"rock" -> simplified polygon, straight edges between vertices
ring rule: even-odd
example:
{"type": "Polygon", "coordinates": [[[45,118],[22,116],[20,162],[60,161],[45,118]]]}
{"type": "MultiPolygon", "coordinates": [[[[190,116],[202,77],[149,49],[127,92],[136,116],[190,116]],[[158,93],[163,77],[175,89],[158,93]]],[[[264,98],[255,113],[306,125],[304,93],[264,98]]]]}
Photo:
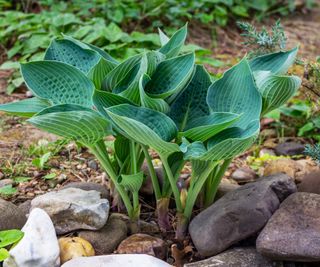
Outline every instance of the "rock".
{"type": "Polygon", "coordinates": [[[231,178],[232,178],[240,184],[243,183],[251,182],[255,180],[258,176],[257,175],[252,169],[248,168],[238,168],[232,173],[231,178]]]}
{"type": "Polygon", "coordinates": [[[27,219],[25,216],[23,211],[18,207],[10,202],[4,200],[0,198],[0,215],[1,213],[0,220],[0,231],[2,230],[15,229],[21,229],[25,223],[26,223],[27,219]]]}
{"type": "Polygon", "coordinates": [[[112,253],[116,249],[122,240],[123,241],[127,236],[127,227],[126,223],[122,220],[118,218],[111,215],[108,220],[108,221],[104,227],[98,231],[82,231],[78,232],[78,236],[90,242],[93,246],[96,252],[96,255],[103,255],[112,253]]]}
{"type": "Polygon", "coordinates": [[[99,169],[98,165],[96,161],[92,159],[93,160],[88,161],[88,167],[93,170],[97,171],[99,169]]]}
{"type": "Polygon", "coordinates": [[[291,156],[304,154],[305,146],[302,144],[294,142],[284,142],[286,143],[281,143],[276,146],[275,148],[275,152],[278,156],[279,155],[291,156]]]}
{"type": "Polygon", "coordinates": [[[46,212],[40,209],[35,209],[31,212],[26,224],[22,229],[24,236],[16,246],[10,250],[10,256],[4,263],[4,267],[43,267],[56,267],[60,266],[59,247],[58,242],[53,224],[50,218],[46,212]]]}
{"type": "MultiPolygon", "coordinates": [[[[152,223],[146,222],[142,220],[139,220],[138,225],[139,223],[139,232],[142,233],[158,233],[160,232],[160,228],[159,227],[156,223],[152,223]]],[[[130,218],[126,215],[121,213],[112,213],[111,217],[117,218],[121,220],[126,223],[129,232],[131,226],[131,222],[130,218]]]]}
{"type": "MultiPolygon", "coordinates": [[[[141,188],[139,192],[142,194],[147,195],[153,195],[153,187],[152,183],[151,178],[148,167],[146,162],[144,162],[141,168],[146,177],[145,181],[143,183],[141,188]]],[[[161,186],[161,183],[162,185],[164,179],[163,176],[162,167],[158,166],[154,166],[155,172],[161,186]]]]}
{"type": "Polygon", "coordinates": [[[216,197],[216,199],[220,198],[226,194],[240,187],[241,186],[235,183],[230,182],[229,179],[224,179],[224,177],[219,185],[216,197]]]}
{"type": "Polygon", "coordinates": [[[72,182],[68,184],[67,184],[60,189],[61,190],[63,190],[67,188],[76,188],[81,189],[85,191],[89,191],[92,190],[100,192],[101,198],[108,199],[109,199],[110,195],[108,190],[105,185],[104,187],[103,185],[92,182],[72,182]]]}
{"type": "Polygon", "coordinates": [[[273,149],[263,148],[259,151],[259,157],[262,157],[267,154],[271,156],[276,156],[276,155],[273,149]]]}
{"type": "Polygon", "coordinates": [[[294,261],[320,261],[320,218],[319,214],[320,206],[320,195],[310,193],[298,192],[290,196],[281,204],[279,209],[276,211],[260,234],[256,243],[258,252],[272,259],[294,261]]]}
{"type": "Polygon", "coordinates": [[[303,178],[301,183],[299,184],[298,185],[298,191],[301,192],[306,192],[320,194],[320,171],[316,172],[313,172],[308,174],[303,178]]]}
{"type": "Polygon", "coordinates": [[[296,172],[300,171],[300,167],[294,160],[286,158],[281,158],[283,159],[273,160],[271,161],[266,164],[263,175],[266,176],[273,175],[279,173],[284,173],[293,178],[295,177],[296,172]]]}
{"type": "Polygon", "coordinates": [[[5,186],[12,185],[13,185],[13,180],[11,179],[4,179],[0,180],[0,188],[5,186]]]}
{"type": "Polygon", "coordinates": [[[92,246],[87,240],[77,237],[65,237],[59,239],[60,255],[61,264],[62,264],[70,260],[75,258],[82,257],[95,256],[95,252],[92,246]]]}
{"type": "Polygon", "coordinates": [[[30,212],[31,206],[31,200],[28,200],[24,202],[19,205],[19,207],[21,211],[24,215],[27,218],[30,212]]]}
{"type": "Polygon", "coordinates": [[[62,265],[61,267],[99,267],[130,267],[144,266],[151,267],[173,267],[165,262],[161,260],[151,256],[142,254],[123,254],[121,255],[110,255],[90,257],[83,257],[74,259],[62,265]]]}
{"type": "Polygon", "coordinates": [[[31,205],[31,209],[37,208],[41,208],[45,210],[53,221],[57,234],[63,234],[80,229],[97,230],[103,227],[107,221],[109,212],[109,203],[107,199],[102,199],[99,192],[95,191],[86,191],[76,188],[68,188],[66,189],[47,193],[43,195],[39,196],[32,200],[31,205]]]}
{"type": "Polygon", "coordinates": [[[165,242],[162,239],[145,234],[135,234],[130,236],[126,239],[122,241],[118,247],[117,252],[120,254],[146,254],[157,257],[158,258],[163,259],[166,257],[167,249],[165,242]]]}
{"type": "Polygon", "coordinates": [[[247,184],[225,195],[208,208],[195,217],[191,222],[189,228],[189,232],[196,248],[202,256],[210,256],[218,254],[232,245],[255,234],[261,230],[278,207],[281,201],[286,197],[297,190],[293,179],[288,176],[283,174],[271,176],[260,178],[256,182],[247,184]]]}
{"type": "Polygon", "coordinates": [[[313,173],[316,172],[320,173],[320,166],[314,161],[310,159],[301,159],[296,161],[296,162],[299,166],[299,170],[296,174],[294,178],[297,183],[301,183],[309,173],[313,173]]]}
{"type": "Polygon", "coordinates": [[[184,267],[206,267],[210,266],[219,267],[275,267],[274,263],[270,260],[262,256],[257,252],[255,248],[251,247],[245,247],[243,248],[234,248],[226,251],[222,253],[208,259],[202,261],[186,264],[185,263],[184,267]]]}

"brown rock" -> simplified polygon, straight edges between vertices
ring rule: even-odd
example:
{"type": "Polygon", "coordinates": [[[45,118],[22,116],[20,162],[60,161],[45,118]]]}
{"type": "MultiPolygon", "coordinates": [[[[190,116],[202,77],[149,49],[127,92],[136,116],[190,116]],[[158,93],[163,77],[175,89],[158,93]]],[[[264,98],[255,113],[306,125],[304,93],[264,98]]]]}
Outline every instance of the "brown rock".
{"type": "Polygon", "coordinates": [[[123,241],[122,241],[117,250],[118,253],[123,254],[146,254],[157,257],[157,258],[164,259],[166,256],[167,252],[167,248],[165,243],[162,239],[145,234],[134,234],[129,237],[123,241]]]}
{"type": "Polygon", "coordinates": [[[31,207],[31,200],[28,200],[24,202],[19,205],[20,210],[21,210],[25,217],[27,217],[29,215],[31,207]]]}
{"type": "Polygon", "coordinates": [[[259,236],[256,243],[258,252],[269,258],[277,260],[300,261],[310,262],[313,261],[320,261],[320,218],[319,214],[320,206],[320,195],[310,193],[298,192],[291,195],[281,204],[279,209],[275,212],[262,231],[259,236]]]}
{"type": "Polygon", "coordinates": [[[313,172],[308,174],[304,176],[301,183],[299,184],[298,185],[298,191],[301,192],[306,192],[320,194],[320,171],[316,171],[318,172],[313,172]]]}
{"type": "Polygon", "coordinates": [[[89,241],[93,246],[97,255],[103,255],[112,253],[117,247],[120,243],[122,241],[127,237],[127,227],[126,223],[122,220],[112,215],[111,215],[108,220],[106,224],[103,228],[98,231],[82,231],[78,232],[78,236],[84,239],[89,241]]]}
{"type": "Polygon", "coordinates": [[[220,198],[226,194],[240,187],[241,186],[236,183],[231,182],[230,179],[222,179],[221,183],[219,185],[216,197],[216,199],[220,198]]]}
{"type": "Polygon", "coordinates": [[[240,184],[243,183],[251,182],[255,180],[258,177],[256,173],[251,169],[247,167],[237,168],[232,174],[231,177],[240,184]]]}
{"type": "Polygon", "coordinates": [[[11,203],[0,198],[0,215],[1,213],[0,220],[0,231],[2,230],[15,229],[20,229],[23,227],[27,220],[22,210],[17,206],[11,203]]]}
{"type": "Polygon", "coordinates": [[[284,173],[293,178],[295,177],[296,172],[300,171],[301,170],[301,166],[294,161],[294,160],[286,158],[281,158],[281,159],[269,161],[264,169],[264,171],[263,175],[266,176],[267,176],[279,173],[284,173]]]}

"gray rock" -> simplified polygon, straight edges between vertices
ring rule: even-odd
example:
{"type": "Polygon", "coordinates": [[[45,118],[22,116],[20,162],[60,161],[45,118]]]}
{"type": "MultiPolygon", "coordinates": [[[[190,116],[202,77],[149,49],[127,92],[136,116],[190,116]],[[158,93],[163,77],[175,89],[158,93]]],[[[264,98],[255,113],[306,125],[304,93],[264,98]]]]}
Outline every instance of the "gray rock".
{"type": "Polygon", "coordinates": [[[298,184],[298,191],[301,192],[306,192],[320,194],[320,171],[316,171],[318,172],[312,172],[304,176],[300,184],[298,184]]]}
{"type": "Polygon", "coordinates": [[[4,200],[0,198],[0,215],[1,213],[0,220],[0,231],[2,230],[15,229],[21,229],[26,222],[27,220],[26,216],[25,216],[23,211],[18,207],[10,202],[4,200]]]}
{"type": "Polygon", "coordinates": [[[58,242],[53,224],[46,212],[40,209],[35,209],[31,212],[26,224],[22,229],[24,236],[20,242],[15,247],[10,250],[10,256],[4,263],[4,267],[43,267],[56,267],[60,266],[60,251],[58,242]]]}
{"type": "Polygon", "coordinates": [[[287,196],[296,191],[296,187],[293,179],[288,176],[283,174],[260,178],[255,182],[244,185],[237,189],[226,194],[211,206],[203,211],[192,220],[189,227],[189,232],[194,244],[199,252],[203,256],[210,256],[218,254],[234,244],[253,235],[262,229],[269,219],[279,206],[280,202],[287,196]]]}
{"type": "Polygon", "coordinates": [[[108,190],[105,185],[104,187],[103,185],[92,182],[72,182],[68,184],[67,184],[60,189],[61,190],[68,188],[78,188],[87,191],[94,190],[100,192],[101,196],[101,198],[108,199],[109,199],[110,195],[108,190]]]}
{"type": "Polygon", "coordinates": [[[208,259],[202,261],[186,264],[185,263],[184,267],[206,267],[210,266],[219,267],[275,267],[274,262],[262,256],[257,252],[255,248],[249,247],[244,248],[234,248],[226,251],[222,253],[208,259]]]}
{"type": "MultiPolygon", "coordinates": [[[[144,162],[141,168],[146,177],[145,181],[143,183],[141,188],[139,192],[142,194],[147,195],[153,195],[153,188],[150,173],[146,162],[144,162]]],[[[155,172],[160,184],[161,186],[162,184],[164,179],[163,176],[162,168],[158,166],[154,166],[155,172]]]]}
{"type": "Polygon", "coordinates": [[[278,155],[292,156],[297,155],[304,154],[305,146],[302,144],[294,142],[286,142],[284,143],[278,144],[275,148],[275,153],[278,155]]]}
{"type": "Polygon", "coordinates": [[[108,255],[104,256],[86,257],[82,257],[71,260],[62,265],[61,267],[87,267],[91,266],[98,267],[129,267],[146,266],[151,267],[171,267],[173,266],[161,260],[151,256],[142,254],[120,254],[118,255],[108,255]]]}
{"type": "Polygon", "coordinates": [[[57,234],[64,234],[72,231],[81,229],[94,230],[98,230],[102,228],[107,221],[109,212],[109,203],[107,199],[102,199],[99,192],[95,191],[86,191],[76,188],[68,188],[63,190],[52,192],[39,196],[32,200],[31,205],[31,209],[40,208],[45,210],[53,221],[57,234]]]}
{"type": "Polygon", "coordinates": [[[30,212],[31,206],[31,200],[28,200],[24,202],[19,205],[19,207],[22,212],[26,218],[27,218],[30,212]]]}
{"type": "Polygon", "coordinates": [[[96,161],[92,159],[93,160],[88,161],[88,167],[92,169],[92,170],[96,170],[96,172],[99,168],[99,167],[96,161]]]}
{"type": "Polygon", "coordinates": [[[0,188],[5,186],[12,185],[13,185],[13,180],[11,179],[4,179],[0,180],[0,188]]]}
{"type": "Polygon", "coordinates": [[[228,179],[222,179],[221,183],[219,185],[217,192],[216,199],[220,198],[226,194],[239,188],[241,186],[237,184],[236,184],[226,181],[228,179]]]}
{"type": "Polygon", "coordinates": [[[96,255],[103,255],[112,253],[117,247],[121,242],[123,240],[127,237],[127,227],[126,223],[122,220],[111,215],[108,220],[107,224],[103,228],[98,231],[82,231],[78,232],[78,236],[90,242],[94,248],[96,255]]]}
{"type": "Polygon", "coordinates": [[[257,175],[252,169],[248,168],[238,168],[232,173],[231,178],[232,178],[240,184],[243,183],[251,182],[255,180],[258,176],[257,175]]]}
{"type": "Polygon", "coordinates": [[[262,254],[270,258],[275,259],[293,261],[320,261],[320,218],[319,214],[320,206],[320,195],[310,193],[298,192],[290,196],[281,204],[280,208],[276,211],[260,234],[256,243],[258,251],[262,254]]]}

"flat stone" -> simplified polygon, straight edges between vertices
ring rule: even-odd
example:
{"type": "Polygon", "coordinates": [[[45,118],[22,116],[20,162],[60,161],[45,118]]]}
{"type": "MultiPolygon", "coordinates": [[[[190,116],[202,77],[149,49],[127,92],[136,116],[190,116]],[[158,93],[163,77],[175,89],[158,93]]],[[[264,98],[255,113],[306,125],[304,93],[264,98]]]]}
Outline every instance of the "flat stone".
{"type": "Polygon", "coordinates": [[[10,256],[4,263],[4,267],[43,267],[56,267],[60,266],[60,259],[59,254],[60,254],[58,242],[53,224],[50,218],[46,212],[40,209],[36,208],[30,214],[27,222],[22,229],[24,236],[20,242],[15,247],[10,250],[10,256]]]}
{"type": "Polygon", "coordinates": [[[274,262],[264,257],[257,252],[255,248],[251,247],[244,248],[233,248],[215,256],[205,260],[187,264],[184,265],[184,267],[207,267],[211,266],[218,267],[275,267],[274,262]]]}
{"type": "Polygon", "coordinates": [[[279,155],[291,156],[304,154],[305,146],[302,144],[294,142],[284,142],[286,143],[281,143],[276,146],[275,148],[275,152],[278,156],[279,155]]]}
{"type": "Polygon", "coordinates": [[[306,192],[320,194],[320,171],[316,171],[318,172],[313,172],[306,175],[302,180],[300,184],[298,184],[298,191],[301,192],[306,192]]]}
{"type": "Polygon", "coordinates": [[[167,248],[165,243],[162,239],[145,234],[135,234],[130,236],[126,239],[122,241],[118,247],[117,252],[120,254],[146,254],[157,257],[157,258],[164,259],[166,256],[167,248]]]}
{"type": "Polygon", "coordinates": [[[127,236],[127,227],[126,223],[122,220],[118,218],[111,215],[108,220],[105,226],[101,229],[97,231],[89,231],[87,230],[78,232],[78,236],[90,242],[94,248],[96,255],[103,255],[112,253],[117,248],[121,241],[123,241],[127,236]]]}
{"type": "Polygon", "coordinates": [[[276,211],[260,234],[256,243],[258,251],[262,254],[272,259],[292,261],[303,261],[307,262],[316,261],[320,261],[320,218],[319,214],[320,206],[320,195],[316,194],[302,192],[298,192],[288,197],[280,206],[280,208],[276,211]]]}
{"type": "Polygon", "coordinates": [[[102,228],[107,221],[109,212],[109,203],[107,199],[102,199],[99,192],[93,190],[87,191],[76,188],[68,188],[63,190],[46,193],[46,194],[39,196],[32,200],[31,205],[31,209],[37,208],[41,208],[45,210],[53,221],[57,234],[64,234],[72,231],[81,229],[94,230],[98,230],[102,228]]]}
{"type": "Polygon", "coordinates": [[[232,245],[255,234],[262,229],[269,219],[279,206],[280,202],[288,196],[296,191],[296,186],[292,178],[283,174],[260,178],[256,182],[246,184],[235,190],[226,194],[207,209],[203,211],[192,220],[189,227],[189,232],[193,242],[199,253],[203,256],[213,256],[223,251],[232,245]]]}
{"type": "Polygon", "coordinates": [[[76,188],[81,189],[85,191],[90,191],[92,190],[100,192],[101,198],[108,199],[109,199],[110,195],[110,194],[106,186],[92,182],[72,182],[68,184],[67,184],[60,189],[61,190],[63,190],[67,188],[76,188]]]}
{"type": "Polygon", "coordinates": [[[157,258],[148,255],[140,254],[124,254],[120,255],[109,255],[105,256],[85,257],[77,258],[67,262],[60,267],[98,267],[129,267],[147,266],[148,267],[171,267],[173,266],[157,258]]]}
{"type": "Polygon", "coordinates": [[[26,222],[27,220],[26,216],[24,214],[23,210],[22,210],[17,206],[10,202],[4,200],[0,198],[0,215],[1,213],[0,220],[0,231],[2,230],[17,229],[21,229],[26,222]]]}
{"type": "Polygon", "coordinates": [[[257,175],[253,170],[249,168],[246,168],[242,167],[244,168],[239,168],[234,171],[231,176],[231,178],[238,182],[239,184],[244,183],[251,182],[255,180],[258,176],[257,175]]]}

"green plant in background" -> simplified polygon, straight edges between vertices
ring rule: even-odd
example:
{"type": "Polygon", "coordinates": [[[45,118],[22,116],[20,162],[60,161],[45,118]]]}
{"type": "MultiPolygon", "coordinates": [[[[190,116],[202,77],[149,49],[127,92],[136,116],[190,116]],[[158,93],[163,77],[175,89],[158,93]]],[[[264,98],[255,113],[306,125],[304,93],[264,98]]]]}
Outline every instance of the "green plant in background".
{"type": "Polygon", "coordinates": [[[244,45],[249,47],[251,51],[250,52],[249,56],[253,57],[255,56],[273,52],[278,51],[284,50],[286,46],[287,37],[286,36],[283,27],[278,19],[271,28],[270,32],[264,27],[259,31],[251,24],[247,22],[237,22],[238,27],[244,32],[241,35],[245,38],[244,45]]]}
{"type": "Polygon", "coordinates": [[[36,97],[8,104],[0,105],[0,110],[23,116],[30,117],[28,122],[44,130],[81,143],[95,155],[110,178],[115,189],[115,194],[119,194],[132,221],[136,222],[140,215],[139,191],[144,179],[141,167],[145,160],[148,166],[157,202],[157,215],[161,228],[169,229],[168,213],[170,197],[174,197],[178,219],[176,233],[176,238],[183,238],[197,198],[202,190],[205,206],[211,205],[224,172],[233,158],[250,147],[259,134],[260,125],[259,120],[260,116],[284,104],[298,89],[301,81],[298,77],[285,75],[289,67],[294,63],[297,49],[260,56],[249,60],[245,58],[226,72],[221,78],[213,82],[203,66],[196,65],[194,53],[181,53],[187,34],[186,24],[169,38],[160,30],[159,35],[161,46],[158,50],[145,51],[120,62],[116,60],[100,48],[77,40],[67,36],[52,41],[45,54],[43,60],[22,64],[21,70],[25,83],[36,97]],[[161,160],[165,177],[162,185],[158,182],[150,154],[150,149],[156,151],[161,160]],[[188,163],[192,165],[191,181],[188,187],[178,187],[181,169],[188,163]],[[104,140],[109,134],[115,137],[113,158],[109,157],[104,140]]]}
{"type": "Polygon", "coordinates": [[[319,164],[320,162],[320,144],[316,144],[313,146],[309,144],[307,145],[306,145],[305,149],[305,153],[309,156],[315,161],[319,164]]]}
{"type": "Polygon", "coordinates": [[[9,257],[9,253],[7,249],[8,247],[13,246],[16,244],[23,238],[24,234],[22,231],[18,230],[7,230],[3,231],[0,231],[0,263],[9,257]]]}

